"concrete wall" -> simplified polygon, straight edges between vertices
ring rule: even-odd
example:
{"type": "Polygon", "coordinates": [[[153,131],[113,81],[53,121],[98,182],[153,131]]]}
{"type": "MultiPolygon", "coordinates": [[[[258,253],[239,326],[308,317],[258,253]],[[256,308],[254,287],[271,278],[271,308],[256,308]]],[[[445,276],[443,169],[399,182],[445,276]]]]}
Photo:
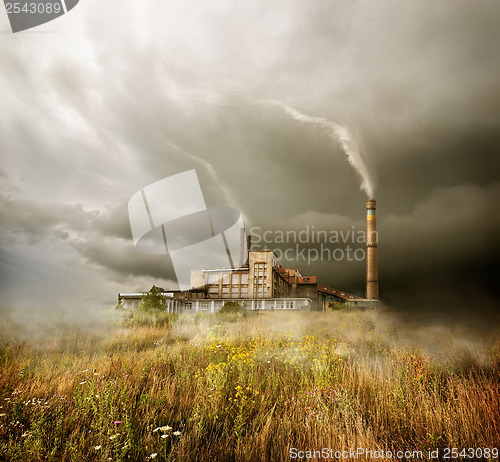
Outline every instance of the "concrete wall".
{"type": "Polygon", "coordinates": [[[269,250],[263,250],[261,251],[251,251],[249,254],[249,270],[248,293],[248,298],[272,298],[274,291],[273,268],[276,264],[276,257],[273,251],[269,250]]]}
{"type": "Polygon", "coordinates": [[[207,277],[206,293],[208,298],[224,298],[228,299],[241,298],[248,298],[248,284],[249,274],[248,270],[222,270],[220,271],[211,271],[206,273],[207,277]]]}
{"type": "Polygon", "coordinates": [[[323,299],[322,295],[318,292],[317,288],[317,284],[313,283],[307,283],[305,284],[298,284],[294,286],[291,292],[291,296],[299,298],[307,298],[311,299],[313,304],[312,307],[313,310],[323,310],[323,299]]]}
{"type": "Polygon", "coordinates": [[[207,273],[202,270],[192,270],[191,272],[190,285],[191,288],[200,288],[206,286],[207,282],[207,273]]]}
{"type": "MultiPolygon", "coordinates": [[[[281,299],[271,298],[269,299],[244,299],[234,300],[242,306],[246,311],[258,311],[262,310],[266,311],[281,310],[311,310],[312,302],[310,299],[301,298],[287,299],[281,299]]],[[[215,299],[211,300],[204,300],[190,301],[185,303],[181,311],[184,313],[193,313],[200,312],[215,313],[221,308],[226,301],[225,299],[215,299]]]]}
{"type": "MultiPolygon", "coordinates": [[[[313,302],[307,298],[291,298],[285,299],[271,298],[265,299],[233,299],[245,309],[254,311],[257,310],[311,310],[313,306],[313,302]]],[[[190,313],[203,312],[216,313],[228,299],[185,299],[167,298],[166,303],[165,311],[169,313],[190,313]]],[[[139,307],[142,296],[141,294],[133,294],[135,295],[119,296],[119,302],[123,302],[122,304],[125,309],[135,310],[139,307]]]]}

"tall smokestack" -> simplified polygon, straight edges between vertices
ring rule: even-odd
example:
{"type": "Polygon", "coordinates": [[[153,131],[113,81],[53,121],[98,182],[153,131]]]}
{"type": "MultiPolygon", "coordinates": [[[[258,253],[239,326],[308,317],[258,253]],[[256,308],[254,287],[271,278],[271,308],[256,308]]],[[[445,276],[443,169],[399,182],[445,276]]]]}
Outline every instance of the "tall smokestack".
{"type": "Polygon", "coordinates": [[[245,241],[245,228],[242,227],[240,230],[240,240],[239,255],[238,268],[240,268],[243,266],[244,260],[247,257],[244,255],[245,241]]]}
{"type": "Polygon", "coordinates": [[[246,259],[245,266],[248,266],[249,264],[249,254],[251,250],[252,242],[252,237],[251,235],[247,235],[246,237],[247,241],[246,245],[247,249],[247,255],[246,259]]]}
{"type": "Polygon", "coordinates": [[[368,199],[366,204],[367,212],[367,225],[366,248],[366,299],[373,300],[379,300],[378,270],[377,245],[378,237],[376,227],[376,200],[372,199],[368,199]]]}

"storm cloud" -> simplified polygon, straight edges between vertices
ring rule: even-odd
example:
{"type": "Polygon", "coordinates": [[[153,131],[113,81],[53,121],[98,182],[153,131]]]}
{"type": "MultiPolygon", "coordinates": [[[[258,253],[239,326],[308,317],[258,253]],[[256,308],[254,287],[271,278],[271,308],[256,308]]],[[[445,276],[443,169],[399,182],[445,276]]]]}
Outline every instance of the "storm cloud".
{"type": "MultiPolygon", "coordinates": [[[[143,255],[135,251],[128,222],[127,201],[136,191],[169,175],[196,168],[208,205],[227,205],[241,209],[247,228],[300,232],[307,226],[320,230],[363,230],[365,196],[340,144],[322,127],[302,123],[268,101],[276,101],[301,113],[351,126],[377,178],[377,191],[381,298],[400,309],[476,309],[478,305],[496,309],[500,223],[496,209],[500,188],[500,62],[498,56],[500,5],[496,0],[473,2],[461,0],[402,2],[395,0],[331,1],[191,1],[147,2],[85,0],[65,16],[32,30],[10,35],[7,14],[0,14],[0,56],[1,254],[2,286],[5,309],[33,304],[49,311],[55,303],[102,306],[114,303],[118,291],[146,290],[153,284],[175,288],[176,280],[168,256],[143,255]]],[[[308,264],[298,260],[281,262],[306,274],[317,274],[323,284],[364,295],[364,261],[319,261],[308,264]]]]}

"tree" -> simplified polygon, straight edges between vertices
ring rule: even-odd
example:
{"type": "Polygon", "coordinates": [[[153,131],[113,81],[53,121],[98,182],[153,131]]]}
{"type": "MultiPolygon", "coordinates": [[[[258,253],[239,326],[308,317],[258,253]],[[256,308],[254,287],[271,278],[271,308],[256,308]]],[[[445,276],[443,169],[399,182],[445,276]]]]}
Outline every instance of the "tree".
{"type": "Polygon", "coordinates": [[[150,312],[161,311],[165,311],[165,308],[167,300],[165,296],[162,294],[162,290],[157,287],[153,285],[149,292],[142,297],[141,303],[138,309],[140,311],[150,312]]]}
{"type": "Polygon", "coordinates": [[[225,302],[218,312],[218,314],[223,315],[244,315],[245,311],[243,307],[235,301],[230,300],[225,302]]]}

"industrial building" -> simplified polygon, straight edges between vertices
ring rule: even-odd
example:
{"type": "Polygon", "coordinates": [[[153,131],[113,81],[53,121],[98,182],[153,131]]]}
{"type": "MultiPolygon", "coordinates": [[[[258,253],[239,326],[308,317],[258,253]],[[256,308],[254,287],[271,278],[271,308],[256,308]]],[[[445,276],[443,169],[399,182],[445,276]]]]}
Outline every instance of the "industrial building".
{"type": "MultiPolygon", "coordinates": [[[[366,298],[364,298],[319,284],[316,276],[302,276],[298,269],[284,268],[277,261],[277,257],[273,250],[251,250],[251,237],[247,236],[247,249],[246,262],[238,268],[225,268],[198,270],[191,270],[190,290],[161,291],[167,300],[166,311],[175,313],[204,311],[217,312],[227,300],[235,300],[247,310],[325,310],[327,301],[359,303],[378,300],[378,278],[376,224],[375,212],[376,208],[376,200],[367,200],[367,219],[366,298]]],[[[118,303],[126,308],[137,309],[144,293],[118,294],[118,303]]]]}
{"type": "MultiPolygon", "coordinates": [[[[247,262],[242,268],[226,268],[202,270],[192,270],[191,275],[191,289],[186,291],[175,290],[171,291],[162,290],[167,300],[166,310],[170,312],[194,312],[203,311],[216,312],[228,300],[235,300],[247,310],[324,310],[327,301],[355,302],[363,301],[363,298],[319,284],[316,276],[302,276],[298,269],[285,268],[277,263],[276,254],[271,250],[249,250],[247,262]]],[[[117,301],[126,308],[138,309],[143,293],[133,294],[119,294],[117,301]]]]}

